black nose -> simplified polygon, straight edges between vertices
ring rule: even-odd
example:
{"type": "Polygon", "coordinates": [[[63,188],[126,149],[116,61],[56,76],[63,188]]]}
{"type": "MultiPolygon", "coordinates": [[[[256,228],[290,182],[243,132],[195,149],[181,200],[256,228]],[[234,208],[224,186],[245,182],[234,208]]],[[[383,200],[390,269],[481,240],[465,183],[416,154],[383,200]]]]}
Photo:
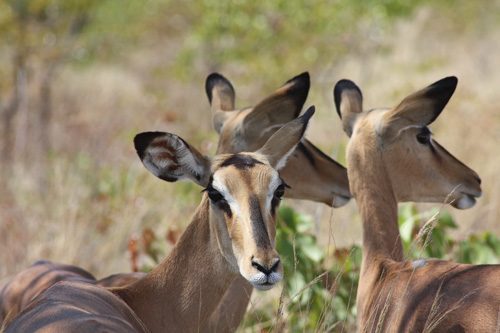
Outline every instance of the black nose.
{"type": "Polygon", "coordinates": [[[480,184],[478,185],[481,185],[481,178],[480,178],[477,176],[475,176],[476,181],[480,184]]]}
{"type": "Polygon", "coordinates": [[[280,261],[279,259],[273,264],[269,267],[266,267],[260,263],[255,259],[252,259],[252,266],[258,270],[266,275],[269,275],[277,270],[280,261]]]}

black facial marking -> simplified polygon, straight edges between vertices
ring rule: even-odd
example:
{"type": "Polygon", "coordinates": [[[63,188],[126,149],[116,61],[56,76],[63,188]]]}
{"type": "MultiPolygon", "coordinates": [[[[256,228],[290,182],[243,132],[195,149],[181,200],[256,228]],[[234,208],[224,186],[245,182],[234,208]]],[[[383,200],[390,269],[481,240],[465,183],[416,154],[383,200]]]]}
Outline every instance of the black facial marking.
{"type": "Polygon", "coordinates": [[[221,209],[230,219],[232,216],[232,212],[229,205],[222,195],[212,186],[212,184],[213,180],[212,175],[209,180],[209,184],[208,185],[202,192],[207,192],[207,194],[212,204],[219,209],[221,209]]]}
{"type": "Polygon", "coordinates": [[[260,204],[256,196],[252,195],[249,200],[250,210],[250,219],[252,228],[252,232],[256,242],[257,246],[263,248],[271,247],[269,237],[265,223],[261,213],[261,209],[260,204]]]}
{"type": "Polygon", "coordinates": [[[238,169],[244,170],[252,168],[257,164],[263,164],[263,163],[247,155],[236,154],[230,157],[221,164],[221,167],[231,166],[231,165],[236,167],[238,169]]]}
{"type": "Polygon", "coordinates": [[[225,214],[226,214],[228,218],[232,218],[232,212],[229,205],[225,200],[222,200],[218,202],[217,201],[216,205],[219,209],[223,210],[225,214]]]}
{"type": "Polygon", "coordinates": [[[345,168],[344,167],[324,153],[319,149],[311,143],[306,140],[304,140],[308,143],[307,147],[301,140],[298,144],[296,150],[301,152],[309,161],[312,166],[316,167],[316,162],[313,155],[312,154],[309,150],[310,149],[314,150],[315,154],[316,153],[322,158],[343,168],[345,168]]]}
{"type": "Polygon", "coordinates": [[[433,145],[431,143],[430,145],[430,149],[432,154],[436,157],[438,157],[437,153],[433,145]]]}
{"type": "Polygon", "coordinates": [[[281,179],[281,183],[275,191],[275,192],[271,201],[271,213],[274,218],[276,215],[276,210],[279,206],[282,199],[281,199],[285,192],[286,187],[287,188],[292,188],[288,185],[281,179]]]}
{"type": "Polygon", "coordinates": [[[298,150],[307,158],[311,165],[315,166],[316,163],[315,162],[314,158],[310,152],[307,149],[304,144],[300,141],[297,145],[296,149],[298,150]]]}

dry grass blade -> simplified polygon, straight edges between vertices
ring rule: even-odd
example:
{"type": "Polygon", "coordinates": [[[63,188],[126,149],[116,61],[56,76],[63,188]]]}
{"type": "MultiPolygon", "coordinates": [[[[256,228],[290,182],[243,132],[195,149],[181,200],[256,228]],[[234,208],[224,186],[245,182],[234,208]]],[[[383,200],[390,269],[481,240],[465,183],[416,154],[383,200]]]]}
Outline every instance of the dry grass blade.
{"type": "Polygon", "coordinates": [[[283,287],[280,296],[279,301],[276,318],[275,318],[274,322],[275,332],[283,332],[286,326],[286,320],[284,320],[283,315],[283,311],[285,303],[284,301],[286,293],[286,289],[288,278],[288,276],[285,276],[282,283],[283,283],[283,287]]]}
{"type": "Polygon", "coordinates": [[[291,301],[293,301],[299,296],[312,285],[318,282],[323,277],[329,273],[326,271],[321,274],[308,283],[301,289],[292,297],[291,301]]]}
{"type": "Polygon", "coordinates": [[[440,292],[442,285],[441,284],[437,292],[428,318],[424,327],[423,333],[429,333],[433,331],[442,321],[448,314],[462,306],[465,302],[467,298],[476,292],[476,290],[471,291],[456,302],[454,304],[443,311],[439,312],[439,304],[441,297],[440,292]]]}
{"type": "MultiPolygon", "coordinates": [[[[411,254],[418,244],[422,244],[418,258],[420,259],[424,250],[429,244],[431,241],[432,230],[436,227],[445,205],[446,204],[451,204],[454,200],[448,200],[460,185],[457,185],[448,195],[445,199],[443,204],[440,207],[439,211],[434,214],[422,227],[412,243],[409,251],[411,254]]],[[[382,332],[383,324],[387,315],[391,301],[393,288],[400,276],[401,270],[394,280],[386,300],[385,300],[381,315],[377,322],[376,332],[382,332]]],[[[414,268],[406,284],[402,297],[406,295],[416,268],[414,268]]],[[[438,323],[443,319],[445,315],[459,307],[458,304],[447,311],[438,318],[438,323]]],[[[431,313],[437,303],[438,299],[436,297],[432,308],[431,313]]],[[[396,307],[396,312],[401,311],[402,307],[396,307]]],[[[403,268],[407,261],[404,261],[401,265],[401,269],[403,268]]],[[[432,327],[434,327],[438,324],[433,324],[432,327]]],[[[469,294],[463,297],[466,298],[469,294]]],[[[376,314],[378,311],[374,311],[376,314]]]]}

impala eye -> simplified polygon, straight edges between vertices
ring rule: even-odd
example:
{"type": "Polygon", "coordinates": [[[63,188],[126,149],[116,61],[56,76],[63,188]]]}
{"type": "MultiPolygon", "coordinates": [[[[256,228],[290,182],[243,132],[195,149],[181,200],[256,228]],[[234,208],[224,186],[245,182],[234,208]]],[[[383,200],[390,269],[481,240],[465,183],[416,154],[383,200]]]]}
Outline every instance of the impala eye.
{"type": "Polygon", "coordinates": [[[215,189],[211,186],[209,186],[203,191],[206,191],[210,200],[215,203],[216,203],[222,200],[223,198],[222,194],[215,189]]]}
{"type": "Polygon", "coordinates": [[[275,191],[274,196],[278,198],[280,198],[284,195],[285,191],[285,186],[286,185],[283,184],[279,185],[275,191]]]}
{"type": "Polygon", "coordinates": [[[417,135],[417,141],[421,144],[427,144],[430,142],[431,134],[431,133],[427,127],[426,127],[418,134],[417,135]]]}

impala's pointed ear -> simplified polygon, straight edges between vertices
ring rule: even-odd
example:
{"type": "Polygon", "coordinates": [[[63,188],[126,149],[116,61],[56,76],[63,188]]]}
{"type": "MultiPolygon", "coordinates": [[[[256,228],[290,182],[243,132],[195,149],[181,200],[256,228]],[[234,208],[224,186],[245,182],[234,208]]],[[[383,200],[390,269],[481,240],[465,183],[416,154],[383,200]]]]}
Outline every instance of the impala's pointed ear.
{"type": "Polygon", "coordinates": [[[170,133],[156,132],[145,132],[137,135],[134,139],[135,148],[144,166],[152,173],[159,178],[169,182],[175,182],[187,178],[202,186],[207,186],[209,181],[211,162],[210,158],[203,155],[179,137],[170,133]]]}
{"type": "Polygon", "coordinates": [[[353,82],[349,80],[344,79],[341,80],[335,85],[333,93],[337,112],[342,121],[344,131],[350,138],[357,116],[363,111],[362,107],[363,100],[362,93],[358,86],[353,82]]]}
{"type": "Polygon", "coordinates": [[[222,126],[228,117],[228,114],[224,111],[231,111],[235,109],[235,92],[230,81],[223,76],[217,73],[212,73],[207,77],[205,87],[208,98],[211,105],[212,118],[214,129],[220,134],[222,126]]]}
{"type": "Polygon", "coordinates": [[[294,119],[298,117],[306,100],[310,86],[310,78],[308,73],[305,72],[289,80],[281,87],[256,105],[250,113],[245,117],[242,127],[247,138],[254,139],[260,137],[263,133],[273,129],[277,130],[279,128],[294,119]]]}
{"type": "Polygon", "coordinates": [[[439,115],[444,108],[455,91],[458,81],[456,77],[446,77],[419,91],[412,94],[405,98],[397,105],[384,115],[384,120],[383,133],[389,135],[395,131],[399,131],[400,128],[412,125],[426,126],[434,121],[439,115]]]}
{"type": "Polygon", "coordinates": [[[271,166],[277,170],[278,170],[285,166],[288,158],[302,138],[307,127],[309,121],[315,111],[314,105],[312,106],[301,116],[291,121],[282,127],[275,133],[271,136],[264,146],[257,151],[257,152],[266,156],[271,166]]]}

